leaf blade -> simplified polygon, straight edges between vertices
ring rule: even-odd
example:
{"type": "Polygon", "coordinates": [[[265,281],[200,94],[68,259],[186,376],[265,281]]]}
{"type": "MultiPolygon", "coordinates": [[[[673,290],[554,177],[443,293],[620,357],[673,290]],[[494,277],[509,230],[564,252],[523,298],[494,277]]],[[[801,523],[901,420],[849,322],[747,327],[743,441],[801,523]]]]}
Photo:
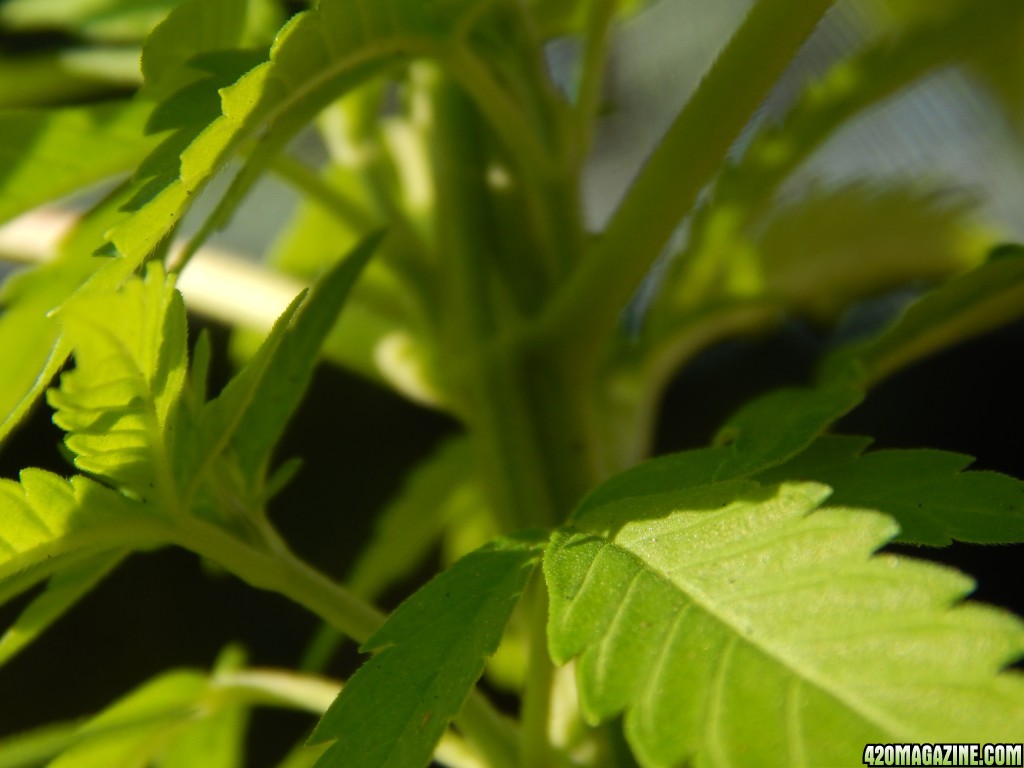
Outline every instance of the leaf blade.
{"type": "Polygon", "coordinates": [[[0,133],[5,137],[5,146],[0,155],[0,223],[36,206],[135,167],[154,146],[156,140],[144,134],[144,126],[151,110],[151,105],[128,101],[81,107],[71,107],[48,110],[0,110],[0,133]]]}
{"type": "Polygon", "coordinates": [[[938,350],[999,327],[1024,315],[1024,249],[1019,246],[1007,246],[996,250],[987,262],[933,289],[911,304],[891,326],[872,339],[837,350],[823,365],[821,379],[836,378],[853,361],[861,367],[865,386],[870,386],[895,371],[938,350]]]}
{"type": "Polygon", "coordinates": [[[864,743],[931,740],[957,732],[967,741],[1014,733],[1024,722],[1024,707],[1016,699],[1024,690],[1021,677],[997,672],[1024,652],[1024,625],[999,611],[957,603],[972,587],[969,579],[944,568],[873,552],[895,533],[895,524],[880,514],[844,508],[821,508],[828,487],[810,483],[765,486],[740,480],[602,504],[574,517],[572,526],[556,533],[543,561],[551,599],[549,648],[556,663],[576,658],[584,713],[594,722],[625,711],[627,736],[643,766],[669,766],[688,761],[742,765],[776,762],[807,765],[841,764],[862,753],[864,743]]]}
{"type": "Polygon", "coordinates": [[[827,506],[875,509],[893,517],[901,526],[895,541],[903,543],[945,547],[954,540],[980,544],[1002,544],[1024,542],[1024,482],[995,472],[965,471],[973,461],[971,457],[935,450],[884,450],[864,452],[871,440],[838,436],[822,436],[806,451],[787,463],[759,475],[758,481],[804,480],[825,483],[834,489],[827,506]]]}
{"type": "Polygon", "coordinates": [[[353,287],[384,237],[384,232],[376,232],[365,237],[315,284],[289,324],[281,342],[268,361],[262,384],[255,392],[250,406],[242,416],[234,436],[234,442],[243,470],[252,475],[261,469],[269,457],[269,453],[280,437],[288,420],[307,389],[320,353],[320,348],[330,332],[353,287]]]}
{"type": "MultiPolygon", "coordinates": [[[[261,162],[268,159],[332,100],[395,61],[415,56],[437,55],[439,42],[461,33],[460,20],[479,0],[458,0],[429,6],[407,0],[389,0],[383,3],[358,3],[366,23],[351,24],[351,4],[338,0],[326,0],[313,9],[292,17],[278,33],[267,61],[250,70],[231,86],[221,89],[221,114],[204,126],[181,152],[178,173],[160,178],[134,216],[110,231],[110,241],[132,263],[139,263],[173,230],[195,197],[225,165],[240,145],[264,126],[256,153],[261,162]]],[[[263,167],[250,162],[233,184],[204,232],[222,223],[263,167]]]]}
{"type": "Polygon", "coordinates": [[[512,610],[541,554],[539,541],[502,539],[463,558],[400,606],[379,631],[364,645],[364,650],[378,650],[378,654],[363,665],[319,723],[309,743],[337,739],[316,765],[322,768],[341,765],[362,768],[372,766],[410,767],[426,764],[446,725],[457,713],[474,682],[482,675],[485,657],[495,651],[512,610]]]}

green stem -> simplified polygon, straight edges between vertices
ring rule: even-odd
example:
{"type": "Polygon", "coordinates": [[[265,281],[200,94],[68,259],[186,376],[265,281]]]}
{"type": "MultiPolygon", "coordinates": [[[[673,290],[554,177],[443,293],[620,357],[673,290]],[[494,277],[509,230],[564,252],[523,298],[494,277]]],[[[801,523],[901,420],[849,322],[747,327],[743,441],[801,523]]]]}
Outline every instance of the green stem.
{"type": "Polygon", "coordinates": [[[373,215],[358,203],[340,192],[316,172],[303,163],[285,154],[279,154],[270,161],[269,168],[276,175],[307,197],[320,205],[341,223],[358,231],[368,231],[380,226],[383,222],[375,219],[373,215]]]}
{"type": "Polygon", "coordinates": [[[524,595],[522,603],[527,615],[529,636],[528,641],[528,666],[521,712],[520,747],[520,768],[544,768],[553,765],[553,757],[549,739],[548,730],[551,708],[551,695],[554,678],[554,669],[548,653],[546,628],[548,607],[546,588],[542,575],[536,570],[532,575],[524,595]]]}
{"type": "Polygon", "coordinates": [[[714,176],[737,136],[832,2],[828,0],[759,0],[668,130],[632,186],[588,258],[575,270],[545,320],[548,329],[563,339],[567,349],[576,349],[582,363],[592,362],[615,329],[617,319],[682,218],[690,211],[700,192],[714,176]]]}
{"type": "MultiPolygon", "coordinates": [[[[252,586],[280,594],[307,609],[362,645],[385,622],[385,615],[340,585],[333,582],[298,558],[279,540],[274,541],[270,552],[255,549],[214,526],[193,518],[179,520],[169,535],[174,542],[218,564],[252,586]]],[[[508,721],[495,711],[488,701],[477,691],[472,690],[455,722],[492,765],[505,766],[505,755],[514,754],[516,749],[516,735],[508,721]]]]}
{"type": "Polygon", "coordinates": [[[595,122],[600,106],[607,59],[607,52],[612,23],[620,0],[593,0],[587,19],[585,42],[576,94],[576,103],[574,109],[579,139],[578,163],[583,164],[590,150],[595,122]]]}
{"type": "Polygon", "coordinates": [[[254,587],[278,593],[309,610],[359,643],[365,642],[386,621],[384,614],[309,566],[281,545],[275,546],[273,553],[258,550],[216,527],[193,518],[180,520],[174,530],[174,540],[182,546],[220,565],[254,587]]]}
{"type": "Polygon", "coordinates": [[[542,176],[555,166],[548,150],[525,118],[519,105],[507,95],[492,75],[465,46],[460,46],[443,60],[447,69],[472,98],[495,132],[520,163],[542,176]]]}
{"type": "Polygon", "coordinates": [[[842,126],[864,110],[893,95],[927,73],[971,54],[989,44],[1001,29],[1018,27],[1024,8],[1017,0],[994,0],[983,14],[970,2],[937,22],[916,26],[894,40],[888,36],[851,57],[843,59],[817,80],[809,85],[781,121],[767,126],[756,134],[739,160],[724,170],[714,185],[714,206],[705,206],[695,214],[687,249],[676,262],[675,272],[686,268],[704,244],[715,212],[727,207],[735,231],[741,231],[754,223],[786,179],[842,126]]]}

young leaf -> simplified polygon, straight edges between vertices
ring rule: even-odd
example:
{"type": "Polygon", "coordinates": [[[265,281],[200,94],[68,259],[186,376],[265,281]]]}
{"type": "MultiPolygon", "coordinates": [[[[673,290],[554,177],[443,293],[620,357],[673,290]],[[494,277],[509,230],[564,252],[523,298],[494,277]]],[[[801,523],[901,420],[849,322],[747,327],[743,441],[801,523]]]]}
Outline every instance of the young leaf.
{"type": "Polygon", "coordinates": [[[807,482],[764,487],[749,481],[734,481],[655,496],[621,500],[575,514],[569,527],[556,532],[543,561],[551,599],[548,646],[557,664],[578,657],[578,682],[584,715],[595,723],[625,711],[626,736],[644,768],[684,764],[759,765],[836,765],[857,762],[866,742],[1006,741],[1024,728],[1024,682],[1019,675],[999,671],[1024,653],[1024,627],[1016,618],[986,607],[958,603],[973,586],[968,578],[944,568],[890,555],[871,555],[895,533],[896,525],[880,514],[844,508],[817,509],[828,496],[827,487],[807,482]]]}
{"type": "Polygon", "coordinates": [[[47,393],[50,404],[56,409],[53,421],[69,433],[64,442],[75,455],[76,466],[144,500],[156,497],[173,509],[176,492],[169,457],[176,438],[177,407],[186,378],[187,361],[185,312],[182,299],[158,263],[150,263],[144,280],[131,279],[119,290],[82,292],[63,306],[58,315],[75,356],[76,369],[61,376],[60,387],[47,393]]]}
{"type": "Polygon", "coordinates": [[[106,273],[102,279],[95,279],[95,287],[117,284],[121,275],[120,267],[109,260],[96,258],[92,255],[104,232],[112,222],[124,216],[118,210],[122,201],[121,193],[115,192],[83,217],[60,245],[57,259],[16,274],[5,282],[0,290],[0,347],[4,352],[7,369],[0,381],[0,443],[16,427],[43,393],[65,362],[70,351],[67,341],[60,337],[59,324],[51,313],[100,271],[106,273]]]}
{"type": "MultiPolygon", "coordinates": [[[[0,533],[0,604],[53,574],[88,562],[95,563],[101,554],[156,546],[166,539],[165,528],[160,518],[149,509],[91,480],[79,476],[67,481],[39,469],[26,469],[21,472],[20,483],[0,479],[0,520],[5,521],[0,533]]],[[[89,579],[89,569],[79,569],[80,578],[89,579]]],[[[63,590],[74,586],[65,580],[63,590]]]]}
{"type": "Polygon", "coordinates": [[[246,73],[236,83],[221,90],[221,113],[181,152],[179,173],[172,178],[162,178],[133,216],[110,232],[110,241],[132,263],[139,263],[173,230],[198,192],[223,168],[242,142],[260,132],[260,140],[240,177],[224,197],[209,226],[222,223],[269,159],[325,106],[351,88],[396,61],[413,56],[443,56],[443,43],[462,33],[458,22],[480,0],[452,0],[441,5],[401,0],[357,4],[362,24],[351,24],[353,5],[342,0],[324,0],[313,10],[298,14],[285,25],[274,42],[269,60],[246,73]]]}
{"type": "Polygon", "coordinates": [[[964,471],[973,461],[971,457],[934,450],[883,450],[864,453],[871,439],[840,436],[822,436],[808,449],[788,462],[758,476],[759,482],[778,482],[784,480],[805,480],[825,483],[834,489],[825,506],[874,509],[892,516],[901,525],[896,541],[944,547],[954,540],[987,544],[1024,542],[1024,483],[1008,476],[992,472],[964,471]]]}
{"type": "Polygon", "coordinates": [[[318,281],[308,293],[302,292],[281,315],[257,352],[215,398],[202,406],[198,418],[199,447],[185,445],[178,459],[180,482],[193,490],[213,461],[230,444],[243,476],[249,501],[257,507],[261,505],[268,489],[266,473],[271,452],[308,386],[324,339],[333,325],[352,287],[384,235],[377,233],[365,238],[318,281]]]}
{"type": "Polygon", "coordinates": [[[343,258],[336,263],[313,287],[288,327],[280,344],[267,362],[261,385],[254,393],[250,405],[241,418],[234,436],[234,443],[243,471],[250,476],[265,471],[270,452],[280,437],[293,411],[297,407],[309,384],[324,340],[332,328],[353,286],[384,237],[384,233],[374,233],[364,238],[343,258]]]}
{"type": "Polygon", "coordinates": [[[818,436],[840,417],[856,406],[863,398],[864,392],[840,377],[832,382],[819,387],[783,389],[760,397],[747,404],[731,417],[715,438],[715,444],[729,444],[732,453],[717,470],[716,479],[721,480],[746,476],[780,463],[804,450],[818,436]]]}
{"type": "Polygon", "coordinates": [[[0,133],[3,137],[5,150],[0,156],[0,223],[46,202],[135,167],[155,145],[155,139],[144,135],[144,126],[151,110],[151,105],[129,102],[111,102],[83,107],[72,107],[50,110],[20,110],[0,111],[0,133]]]}
{"type": "Polygon", "coordinates": [[[201,70],[193,67],[194,61],[200,54],[246,48],[268,43],[276,27],[278,14],[269,0],[184,0],[152,32],[146,40],[141,63],[145,84],[145,95],[150,99],[159,101],[182,89],[202,76],[201,70]]]}
{"type": "Polygon", "coordinates": [[[854,359],[861,368],[865,386],[869,386],[897,370],[933,352],[984,332],[995,329],[1024,315],[1024,247],[1007,246],[996,250],[987,262],[925,294],[911,305],[895,323],[876,338],[841,349],[825,361],[823,379],[834,378],[854,359]]]}
{"type": "Polygon", "coordinates": [[[937,280],[976,264],[983,251],[977,247],[981,238],[980,225],[972,219],[970,201],[927,193],[909,186],[892,186],[873,189],[860,184],[828,190],[813,190],[810,194],[774,212],[754,239],[766,292],[783,298],[788,306],[822,320],[831,321],[856,300],[918,280],[937,280]]]}
{"type": "Polygon", "coordinates": [[[244,702],[233,702],[218,691],[216,672],[212,678],[198,672],[182,670],[166,673],[140,687],[79,728],[72,745],[49,764],[53,768],[110,768],[158,764],[167,768],[183,768],[200,765],[216,768],[240,768],[245,720],[244,702]]]}
{"type": "Polygon", "coordinates": [[[317,764],[318,768],[340,767],[351,768],[415,768],[426,765],[449,721],[457,714],[475,681],[482,675],[485,658],[495,652],[510,614],[544,548],[536,539],[502,539],[463,558],[403,603],[361,650],[379,652],[359,669],[321,720],[311,738],[311,743],[335,741],[317,764]]]}

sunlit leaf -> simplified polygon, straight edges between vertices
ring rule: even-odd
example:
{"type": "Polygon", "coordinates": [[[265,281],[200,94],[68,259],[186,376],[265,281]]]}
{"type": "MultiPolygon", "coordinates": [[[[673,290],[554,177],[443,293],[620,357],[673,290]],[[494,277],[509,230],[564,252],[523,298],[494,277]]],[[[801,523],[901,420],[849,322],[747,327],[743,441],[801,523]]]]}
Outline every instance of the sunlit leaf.
{"type": "Polygon", "coordinates": [[[150,105],[132,102],[111,102],[96,105],[45,110],[16,110],[0,111],[0,134],[4,139],[0,149],[0,221],[5,221],[38,205],[134,168],[155,145],[155,139],[144,134],[144,125],[152,109],[150,105]]]}
{"type": "Polygon", "coordinates": [[[115,192],[80,220],[61,244],[53,261],[16,273],[5,282],[0,293],[0,349],[4,350],[7,369],[0,381],[0,442],[23,420],[63,365],[70,351],[67,341],[60,338],[59,324],[51,313],[97,273],[103,270],[104,276],[93,281],[100,288],[118,283],[125,273],[107,259],[94,258],[92,254],[102,241],[102,233],[122,215],[117,211],[123,199],[115,192]]]}
{"type": "Polygon", "coordinates": [[[642,766],[710,765],[837,765],[858,761],[866,742],[1005,741],[1024,728],[1024,680],[1001,669],[1024,653],[1024,628],[1018,620],[997,610],[958,602],[973,586],[968,578],[941,567],[874,552],[896,533],[895,523],[880,514],[845,508],[817,509],[828,496],[828,487],[810,483],[763,486],[747,481],[735,481],[606,503],[573,516],[570,527],[556,533],[544,559],[551,604],[548,644],[558,664],[576,658],[582,711],[594,723],[624,712],[626,735],[642,766]]]}
{"type": "Polygon", "coordinates": [[[169,504],[176,494],[169,457],[175,445],[178,404],[186,379],[187,359],[185,313],[181,297],[156,262],[148,268],[145,280],[132,279],[117,291],[91,291],[80,294],[60,309],[59,318],[76,360],[75,370],[62,375],[59,387],[49,391],[48,400],[55,409],[54,422],[69,433],[64,442],[75,455],[75,465],[82,471],[103,478],[140,499],[157,499],[169,504]]]}
{"type": "MultiPolygon", "coordinates": [[[[163,523],[152,511],[91,480],[78,476],[69,481],[38,469],[26,469],[21,472],[20,481],[0,480],[0,517],[4,522],[0,535],[0,605],[56,572],[97,560],[97,556],[133,548],[143,549],[161,543],[166,535],[163,523]]],[[[78,574],[84,579],[91,575],[88,568],[82,568],[78,574]]],[[[72,588],[72,584],[65,582],[63,589],[72,588]]]]}

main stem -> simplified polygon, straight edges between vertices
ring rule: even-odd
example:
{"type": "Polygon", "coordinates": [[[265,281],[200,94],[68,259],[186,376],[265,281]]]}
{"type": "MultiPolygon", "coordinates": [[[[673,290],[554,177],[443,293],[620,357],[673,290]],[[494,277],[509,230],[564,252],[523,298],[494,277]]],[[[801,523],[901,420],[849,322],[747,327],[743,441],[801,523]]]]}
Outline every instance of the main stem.
{"type": "MultiPolygon", "coordinates": [[[[521,258],[547,260],[543,254],[530,253],[528,247],[538,241],[521,233],[498,230],[493,201],[496,191],[488,177],[489,154],[482,138],[486,129],[479,112],[460,87],[438,75],[432,84],[434,168],[437,181],[438,245],[445,277],[441,334],[447,363],[448,387],[461,404],[475,447],[476,459],[500,527],[508,531],[540,526],[549,528],[561,522],[586,490],[600,477],[594,450],[596,432],[590,422],[589,380],[567,365],[561,350],[551,347],[547,338],[535,334],[528,318],[521,317],[497,268],[495,255],[500,239],[522,240],[521,258]]],[[[570,247],[583,238],[565,233],[545,240],[558,248],[570,247]]],[[[553,213],[564,218],[566,211],[553,213]]]]}

